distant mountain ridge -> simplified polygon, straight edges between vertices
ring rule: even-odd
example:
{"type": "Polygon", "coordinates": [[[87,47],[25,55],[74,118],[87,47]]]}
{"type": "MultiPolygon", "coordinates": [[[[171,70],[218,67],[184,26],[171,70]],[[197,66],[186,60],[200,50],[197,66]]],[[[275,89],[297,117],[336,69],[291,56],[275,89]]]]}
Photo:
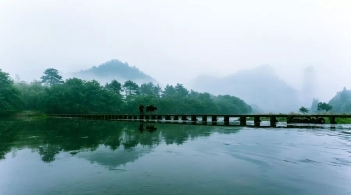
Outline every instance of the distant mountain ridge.
{"type": "Polygon", "coordinates": [[[328,103],[333,107],[332,110],[332,112],[341,113],[350,113],[351,111],[351,90],[347,90],[344,86],[344,89],[336,94],[328,103]]]}
{"type": "Polygon", "coordinates": [[[121,83],[122,83],[128,80],[131,80],[139,84],[148,82],[159,83],[152,77],[144,73],[134,66],[133,67],[128,64],[129,63],[124,63],[116,59],[115,59],[108,61],[98,66],[94,66],[91,68],[86,70],[82,70],[73,74],[75,77],[87,80],[91,80],[93,79],[97,80],[102,83],[110,82],[110,81],[114,79],[121,83]]]}
{"type": "Polygon", "coordinates": [[[298,110],[300,104],[298,92],[286,83],[276,74],[271,66],[267,65],[263,65],[250,70],[242,70],[228,76],[222,78],[218,78],[210,76],[200,76],[193,82],[192,86],[194,90],[205,91],[216,95],[221,94],[229,94],[240,98],[250,104],[258,105],[263,112],[289,112],[298,110]]]}

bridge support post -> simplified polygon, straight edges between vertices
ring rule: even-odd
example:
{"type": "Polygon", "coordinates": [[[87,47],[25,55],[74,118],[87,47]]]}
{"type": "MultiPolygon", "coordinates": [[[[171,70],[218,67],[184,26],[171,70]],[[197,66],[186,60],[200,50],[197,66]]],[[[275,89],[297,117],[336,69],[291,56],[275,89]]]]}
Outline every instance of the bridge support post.
{"type": "Polygon", "coordinates": [[[224,116],[224,123],[225,125],[229,125],[229,116],[224,116]]]}
{"type": "Polygon", "coordinates": [[[291,116],[287,116],[287,124],[289,123],[293,123],[292,122],[293,117],[291,116]]]}
{"type": "Polygon", "coordinates": [[[260,121],[261,123],[260,118],[259,116],[255,116],[254,119],[254,125],[255,127],[259,127],[260,125],[260,121]]]}
{"type": "Polygon", "coordinates": [[[196,115],[192,115],[191,117],[191,121],[194,122],[198,121],[197,120],[196,115]]]}
{"type": "Polygon", "coordinates": [[[270,119],[270,127],[276,127],[276,123],[277,121],[276,116],[271,116],[270,119]]]}
{"type": "Polygon", "coordinates": [[[173,120],[177,120],[178,121],[179,120],[179,116],[177,115],[175,115],[173,119],[173,120]]]}
{"type": "Polygon", "coordinates": [[[335,121],[335,116],[330,116],[330,124],[337,124],[336,119],[335,121]]]}
{"type": "Polygon", "coordinates": [[[202,116],[202,121],[203,123],[207,123],[207,116],[202,116]]]}
{"type": "Polygon", "coordinates": [[[218,124],[217,123],[217,117],[218,116],[214,115],[210,118],[212,118],[212,125],[218,124]]]}
{"type": "Polygon", "coordinates": [[[241,116],[240,119],[240,126],[246,126],[246,117],[245,116],[241,116]]]}

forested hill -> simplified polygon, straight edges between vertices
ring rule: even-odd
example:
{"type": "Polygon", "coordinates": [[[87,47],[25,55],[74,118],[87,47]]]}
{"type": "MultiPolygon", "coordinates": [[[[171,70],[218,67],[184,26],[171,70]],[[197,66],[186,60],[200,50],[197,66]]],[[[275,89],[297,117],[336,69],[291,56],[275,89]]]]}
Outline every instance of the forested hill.
{"type": "Polygon", "coordinates": [[[134,66],[129,66],[128,63],[124,63],[118,60],[114,59],[106,62],[98,66],[93,66],[92,68],[74,73],[73,76],[82,79],[86,80],[90,80],[94,79],[102,83],[106,83],[109,82],[114,79],[119,81],[120,82],[124,82],[128,80],[132,80],[135,82],[140,84],[149,82],[158,83],[154,78],[144,73],[134,66]]]}
{"type": "Polygon", "coordinates": [[[276,74],[271,66],[267,65],[263,65],[250,70],[243,70],[222,78],[210,77],[200,77],[193,82],[192,88],[196,90],[209,92],[216,95],[219,94],[229,94],[240,98],[252,105],[257,105],[265,112],[284,112],[286,113],[298,109],[300,104],[298,94],[298,92],[286,83],[276,74]]]}
{"type": "Polygon", "coordinates": [[[140,104],[149,105],[154,105],[159,109],[154,113],[161,114],[202,114],[206,113],[217,114],[247,114],[252,112],[252,108],[242,100],[236,97],[228,95],[222,95],[214,96],[208,93],[200,93],[193,90],[186,89],[182,84],[172,85],[167,85],[162,89],[158,84],[154,84],[150,82],[139,85],[131,80],[121,83],[115,80],[108,83],[102,84],[95,80],[88,81],[77,78],[70,78],[63,81],[57,70],[52,68],[45,70],[40,82],[36,80],[30,83],[23,81],[15,82],[10,78],[8,73],[0,71],[0,116],[22,111],[39,111],[45,113],[82,113],[86,114],[91,113],[109,113],[136,114],[140,113],[138,109],[140,104]]]}
{"type": "Polygon", "coordinates": [[[336,94],[329,102],[329,104],[333,107],[332,110],[333,112],[342,113],[347,113],[351,112],[351,90],[347,90],[345,87],[344,89],[336,94]]]}

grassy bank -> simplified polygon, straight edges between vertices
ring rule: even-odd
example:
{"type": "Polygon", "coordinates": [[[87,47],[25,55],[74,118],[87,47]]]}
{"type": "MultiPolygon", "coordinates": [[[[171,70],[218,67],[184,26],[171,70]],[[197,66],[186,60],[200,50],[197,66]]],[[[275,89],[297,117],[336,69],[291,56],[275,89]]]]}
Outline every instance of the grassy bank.
{"type": "Polygon", "coordinates": [[[18,111],[4,112],[0,113],[0,119],[3,118],[11,118],[22,119],[27,120],[37,118],[35,119],[42,118],[47,118],[47,116],[43,113],[36,111],[32,111],[26,110],[28,111],[18,111]]]}

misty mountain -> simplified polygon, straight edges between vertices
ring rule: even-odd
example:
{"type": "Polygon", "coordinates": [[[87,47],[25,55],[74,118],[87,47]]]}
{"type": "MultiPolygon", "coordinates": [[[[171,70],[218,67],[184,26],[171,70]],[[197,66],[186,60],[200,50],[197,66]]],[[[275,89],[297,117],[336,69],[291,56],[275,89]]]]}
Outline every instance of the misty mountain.
{"type": "Polygon", "coordinates": [[[243,70],[222,78],[220,78],[209,76],[201,76],[194,80],[192,84],[193,89],[201,91],[205,91],[216,95],[221,94],[229,94],[241,98],[246,102],[253,105],[257,105],[262,112],[272,112],[276,113],[281,112],[286,112],[297,111],[300,105],[298,92],[286,83],[276,74],[271,66],[267,65],[263,65],[254,69],[248,70],[243,70]]]}
{"type": "Polygon", "coordinates": [[[94,79],[104,84],[104,83],[109,82],[114,79],[121,83],[123,83],[128,80],[131,80],[139,84],[149,82],[158,83],[154,78],[144,73],[134,66],[133,67],[128,65],[128,63],[124,63],[118,60],[110,60],[98,66],[94,66],[91,68],[86,70],[82,70],[73,74],[73,76],[82,79],[86,80],[90,80],[94,79]]]}
{"type": "Polygon", "coordinates": [[[347,90],[345,87],[342,91],[338,92],[337,93],[329,102],[328,104],[330,104],[333,108],[332,107],[332,112],[343,113],[350,113],[351,111],[351,90],[347,90]]]}

